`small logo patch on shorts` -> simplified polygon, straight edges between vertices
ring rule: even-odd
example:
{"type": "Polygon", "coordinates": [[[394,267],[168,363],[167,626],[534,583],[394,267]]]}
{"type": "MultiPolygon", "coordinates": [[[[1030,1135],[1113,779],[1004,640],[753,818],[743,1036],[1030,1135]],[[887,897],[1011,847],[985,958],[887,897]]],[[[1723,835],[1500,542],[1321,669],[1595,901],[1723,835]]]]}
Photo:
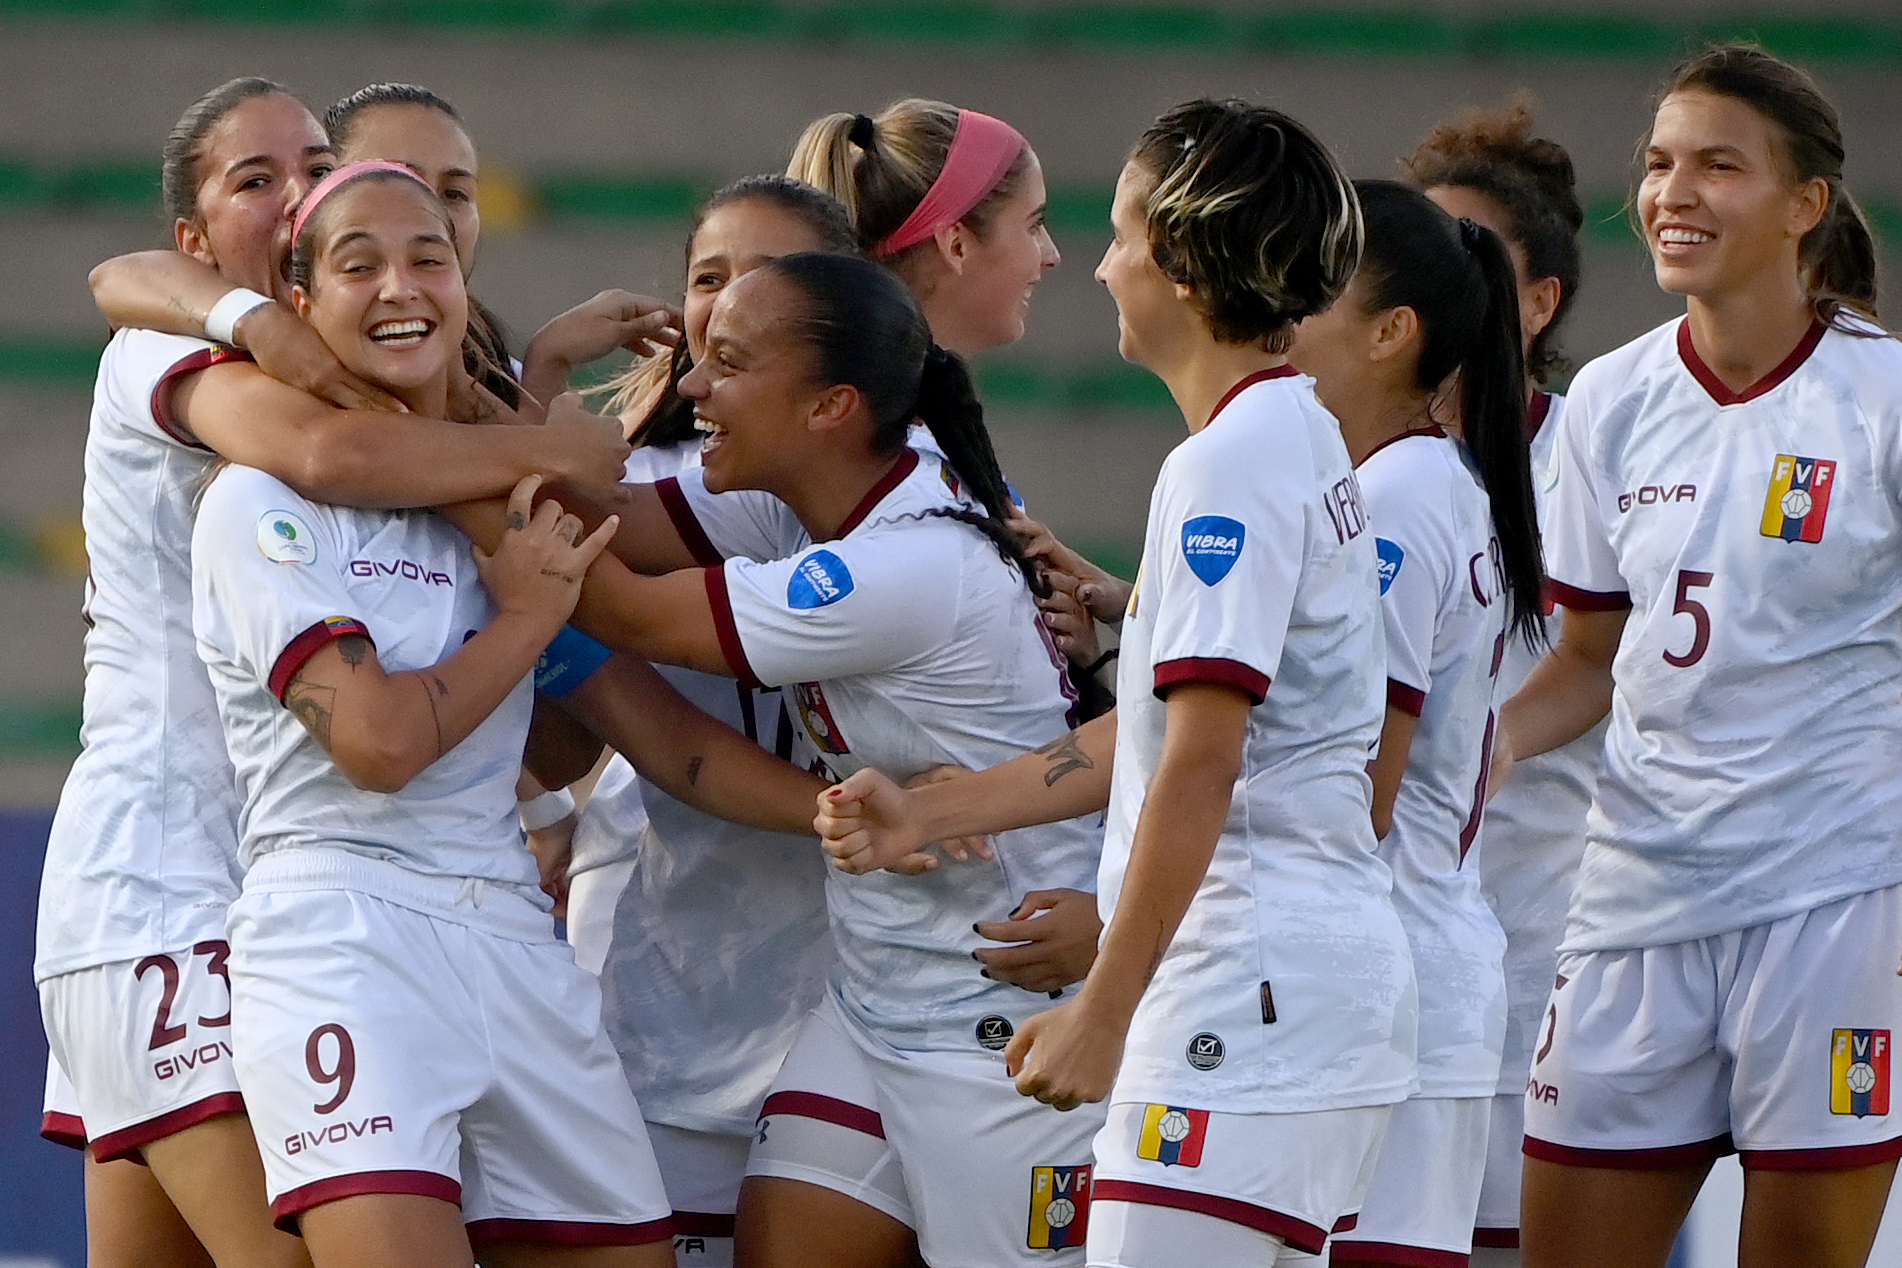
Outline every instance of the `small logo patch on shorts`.
{"type": "Polygon", "coordinates": [[[1835,1115],[1883,1116],[1889,1113],[1891,1032],[1887,1030],[1859,1029],[1834,1029],[1832,1038],[1831,1111],[1835,1115]]]}
{"type": "Polygon", "coordinates": [[[1205,1072],[1214,1070],[1221,1065],[1225,1057],[1225,1045],[1220,1037],[1212,1033],[1204,1032],[1196,1035],[1189,1041],[1185,1053],[1188,1063],[1196,1070],[1205,1072]]]}
{"type": "Polygon", "coordinates": [[[1092,1166],[1042,1166],[1033,1168],[1027,1246],[1032,1249],[1060,1249],[1083,1245],[1087,1230],[1092,1166]]]}
{"type": "Polygon", "coordinates": [[[1138,1157],[1168,1165],[1199,1167],[1205,1141],[1209,1111],[1151,1103],[1146,1108],[1137,1150],[1138,1157]]]}
{"type": "Polygon", "coordinates": [[[1000,1051],[1006,1047],[1014,1034],[1014,1028],[1008,1019],[1001,1016],[992,1015],[982,1018],[978,1023],[975,1030],[977,1042],[987,1050],[1000,1051]]]}

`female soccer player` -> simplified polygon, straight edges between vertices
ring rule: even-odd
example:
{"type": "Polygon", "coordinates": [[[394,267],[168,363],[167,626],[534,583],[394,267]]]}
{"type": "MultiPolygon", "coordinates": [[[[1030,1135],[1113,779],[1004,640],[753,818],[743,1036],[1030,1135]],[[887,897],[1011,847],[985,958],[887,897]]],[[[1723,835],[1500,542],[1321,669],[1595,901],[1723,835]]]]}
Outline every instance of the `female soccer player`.
{"type": "MultiPolygon", "coordinates": [[[[204,492],[192,541],[194,624],[244,801],[241,848],[247,874],[230,916],[233,1040],[279,1226],[300,1231],[317,1265],[469,1264],[472,1242],[501,1244],[504,1262],[529,1254],[635,1265],[672,1263],[666,1203],[634,1102],[600,1025],[598,988],[556,938],[514,818],[514,787],[532,694],[527,676],[572,605],[583,569],[609,537],[607,527],[578,543],[580,524],[551,502],[529,515],[534,478],[514,490],[511,525],[494,554],[471,559],[464,539],[431,514],[348,510],[308,501],[261,470],[226,467],[204,492]]],[[[341,167],[308,195],[293,226],[293,301],[346,366],[425,416],[441,414],[461,356],[468,310],[449,216],[434,192],[406,166],[381,162],[341,167]]]]}
{"type": "MultiPolygon", "coordinates": [[[[517,428],[466,428],[427,419],[337,410],[233,363],[230,350],[198,340],[123,329],[104,354],[88,440],[84,513],[91,563],[84,746],[60,798],[42,882],[36,971],[53,1058],[73,1083],[95,1162],[138,1157],[204,1246],[221,1262],[300,1262],[301,1247],[270,1230],[258,1164],[230,1060],[224,911],[237,892],[236,797],[208,682],[194,652],[189,620],[190,502],[218,453],[273,472],[314,494],[352,502],[429,501],[509,488],[530,471],[594,476],[621,463],[612,446],[573,427],[534,437],[517,428]]],[[[292,209],[335,160],[312,112],[277,84],[241,78],[218,88],[185,111],[165,144],[164,185],[178,246],[218,271],[220,285],[278,290],[292,209]]],[[[111,1222],[115,1211],[146,1210],[156,1197],[148,1191],[123,1201],[101,1190],[117,1175],[131,1190],[147,1189],[145,1171],[130,1163],[92,1168],[89,1221],[100,1256],[141,1254],[157,1222],[111,1222]]]]}
{"type": "MultiPolygon", "coordinates": [[[[1603,722],[1570,744],[1520,763],[1488,804],[1476,853],[1481,885],[1506,934],[1507,1018],[1504,1053],[1490,1120],[1487,1160],[1474,1235],[1475,1264],[1517,1265],[1525,1090],[1541,1019],[1551,989],[1559,940],[1584,840],[1584,823],[1603,740],[1603,722]]],[[[1542,386],[1567,368],[1556,339],[1581,282],[1578,233],[1583,222],[1570,156],[1556,142],[1534,135],[1528,105],[1517,102],[1501,110],[1476,112],[1435,128],[1404,162],[1406,178],[1442,207],[1492,230],[1507,244],[1516,275],[1527,372],[1529,446],[1536,496],[1547,497],[1564,399],[1542,386]]],[[[1501,702],[1518,690],[1540,655],[1517,639],[1509,640],[1494,694],[1501,702]]],[[[1549,619],[1548,638],[1556,638],[1558,621],[1549,619]]]]}
{"type": "Polygon", "coordinates": [[[1101,890],[1109,924],[1095,968],[1076,1000],[1021,1026],[1009,1052],[1020,1090],[1061,1107],[1110,1099],[1110,1121],[1097,1140],[1088,1258],[1092,1264],[1269,1263],[1312,1255],[1357,1211],[1392,1104],[1405,1098],[1414,1071],[1415,1006],[1409,956],[1371,827],[1367,753],[1378,737],[1384,692],[1373,536],[1340,430],[1285,358],[1296,323],[1333,303],[1355,271],[1362,226],[1350,184],[1321,144],[1286,115],[1240,102],[1196,101],[1167,112],[1140,140],[1116,187],[1112,243],[1097,273],[1117,303],[1123,356],[1158,373],[1181,406],[1192,435],[1166,461],[1152,501],[1142,569],[1124,626],[1118,712],[1003,768],[903,794],[862,773],[823,798],[819,825],[844,867],[875,866],[945,832],[985,831],[1111,803],[1101,890]]]}
{"type": "MultiPolygon", "coordinates": [[[[806,751],[819,769],[838,775],[869,765],[902,779],[945,764],[980,767],[1064,734],[1073,698],[1036,614],[1030,574],[1002,520],[1011,504],[962,364],[933,345],[917,301],[889,271],[852,256],[803,254],[769,260],[726,286],[709,319],[705,353],[682,383],[706,436],[701,465],[631,503],[617,547],[641,553],[643,563],[703,566],[648,580],[597,564],[574,623],[622,651],[792,691],[806,751]],[[906,447],[913,420],[922,419],[946,457],[906,447]]],[[[999,840],[995,859],[912,876],[828,877],[827,896],[841,965],[823,1006],[808,1018],[764,1105],[738,1215],[739,1263],[860,1264],[1051,1262],[1048,1251],[1078,1245],[1092,1120],[1067,1118],[1015,1096],[998,1051],[1042,999],[973,971],[974,921],[1009,908],[1026,890],[1079,886],[1096,865],[1098,836],[1087,823],[1068,822],[999,840]],[[1026,1240],[1026,1221],[1061,1196],[1071,1211],[1026,1240]]]]}
{"type": "Polygon", "coordinates": [[[1374,826],[1412,952],[1419,997],[1418,1090],[1393,1112],[1357,1228],[1333,1242],[1332,1263],[1346,1265],[1464,1262],[1470,1251],[1505,1023],[1504,935],[1465,856],[1478,836],[1492,739],[1494,679],[1508,642],[1535,640],[1542,605],[1539,548],[1524,432],[1525,400],[1515,276],[1504,246],[1490,231],[1448,215],[1417,191],[1386,180],[1356,183],[1367,241],[1354,281],[1331,309],[1304,322],[1290,355],[1340,422],[1375,532],[1386,650],[1387,711],[1372,772],[1374,826]],[[1455,381],[1456,436],[1435,422],[1434,405],[1455,381]]]}
{"type": "Polygon", "coordinates": [[[964,356],[1021,339],[1032,292],[1040,279],[1062,259],[1045,225],[1045,186],[1039,161],[1021,134],[1001,119],[934,101],[905,98],[876,116],[830,114],[810,124],[796,146],[787,174],[825,190],[843,203],[866,253],[896,272],[919,297],[936,343],[964,356]]]}
{"type": "MultiPolygon", "coordinates": [[[[109,260],[95,269],[91,280],[97,304],[115,326],[142,327],[190,336],[204,335],[248,350],[273,377],[343,407],[391,405],[388,397],[351,376],[287,307],[269,308],[263,295],[234,289],[202,264],[175,252],[141,252],[109,260]]],[[[426,88],[406,83],[378,83],[361,88],[325,111],[325,128],[341,161],[388,160],[411,166],[443,199],[457,223],[459,261],[466,281],[475,268],[480,233],[478,156],[455,106],[426,88]]],[[[522,365],[511,358],[497,318],[473,299],[470,343],[464,361],[472,376],[510,408],[520,405],[518,378],[534,401],[545,402],[562,390],[573,367],[625,346],[645,355],[672,338],[672,313],[657,301],[611,289],[549,321],[530,343],[522,365]]]]}
{"type": "MultiPolygon", "coordinates": [[[[806,838],[755,830],[708,816],[665,794],[618,755],[611,760],[580,816],[568,870],[567,931],[579,961],[602,972],[605,1023],[643,1111],[674,1212],[676,1238],[697,1242],[690,1263],[731,1268],[734,1211],[761,1105],[802,1020],[821,999],[827,973],[835,961],[826,918],[824,861],[806,838]]],[[[726,285],[772,258],[808,251],[856,252],[852,230],[836,200],[802,183],[777,175],[745,178],[720,190],[700,209],[688,241],[682,347],[660,365],[664,373],[645,392],[636,380],[624,418],[637,445],[627,464],[630,481],[659,481],[699,467],[701,434],[693,425],[693,405],[673,388],[705,350],[709,310],[726,285]]],[[[784,757],[792,754],[794,726],[780,690],[737,683],[732,677],[668,667],[662,675],[702,709],[784,757]]]]}
{"type": "Polygon", "coordinates": [[[1689,58],[1668,80],[1644,146],[1636,209],[1661,287],[1686,297],[1687,315],[1584,367],[1571,388],[1550,519],[1548,566],[1565,619],[1560,643],[1504,710],[1505,755],[1538,754],[1612,715],[1577,888],[1527,1092],[1523,1238],[1528,1265],[1662,1264],[1714,1156],[1741,1150],[1746,1186],[1739,1262],[1748,1265],[1859,1265],[1868,1255],[1902,1142],[1889,1113],[1890,1038],[1902,1024],[1895,930],[1902,927],[1902,861],[1890,825],[1901,797],[1902,737],[1893,702],[1902,680],[1902,614],[1893,580],[1901,555],[1902,349],[1875,324],[1875,254],[1867,226],[1842,183],[1843,148],[1834,110],[1803,72],[1754,48],[1727,45],[1689,58]]]}

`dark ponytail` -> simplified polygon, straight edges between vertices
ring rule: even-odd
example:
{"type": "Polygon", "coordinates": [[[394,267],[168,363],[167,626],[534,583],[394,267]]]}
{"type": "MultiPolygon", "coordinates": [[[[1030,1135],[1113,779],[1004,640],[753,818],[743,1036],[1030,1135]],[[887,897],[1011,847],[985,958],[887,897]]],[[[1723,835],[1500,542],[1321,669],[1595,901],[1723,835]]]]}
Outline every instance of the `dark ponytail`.
{"type": "Polygon", "coordinates": [[[984,507],[986,513],[946,510],[940,513],[973,525],[990,538],[1005,558],[1020,567],[1033,594],[1046,598],[1050,587],[1038,568],[1024,557],[1017,536],[1006,526],[1016,502],[998,464],[979,401],[966,366],[958,356],[934,344],[927,353],[913,415],[928,428],[965,491],[984,507]]]}
{"type": "Polygon", "coordinates": [[[1806,290],[1819,319],[1850,334],[1872,335],[1880,332],[1842,322],[1844,309],[1877,321],[1877,251],[1868,220],[1843,183],[1845,152],[1838,114],[1808,73],[1752,45],[1734,44],[1712,47],[1680,64],[1657,96],[1657,104],[1678,91],[1702,91],[1740,101],[1774,124],[1781,137],[1787,174],[1798,184],[1821,178],[1828,186],[1828,204],[1820,222],[1802,239],[1798,252],[1806,290]]]}
{"type": "Polygon", "coordinates": [[[1488,495],[1510,614],[1508,627],[1536,651],[1545,640],[1541,621],[1543,572],[1525,428],[1526,398],[1516,280],[1508,251],[1497,235],[1467,219],[1455,220],[1418,191],[1391,181],[1355,182],[1367,232],[1359,277],[1364,278],[1368,313],[1406,306],[1419,318],[1422,346],[1415,386],[1432,392],[1458,373],[1460,423],[1464,442],[1488,495]]]}
{"type": "Polygon", "coordinates": [[[911,423],[922,420],[942,447],[949,472],[984,509],[984,513],[946,509],[940,514],[970,524],[988,536],[1005,558],[1019,567],[1033,593],[1043,596],[1048,587],[1005,525],[1013,501],[998,466],[973,385],[961,360],[932,344],[927,322],[912,291],[889,270],[862,257],[812,252],[773,258],[759,266],[794,286],[803,304],[796,323],[811,353],[813,381],[826,385],[849,384],[858,390],[875,425],[870,441],[876,452],[895,453],[904,447],[911,423]]]}

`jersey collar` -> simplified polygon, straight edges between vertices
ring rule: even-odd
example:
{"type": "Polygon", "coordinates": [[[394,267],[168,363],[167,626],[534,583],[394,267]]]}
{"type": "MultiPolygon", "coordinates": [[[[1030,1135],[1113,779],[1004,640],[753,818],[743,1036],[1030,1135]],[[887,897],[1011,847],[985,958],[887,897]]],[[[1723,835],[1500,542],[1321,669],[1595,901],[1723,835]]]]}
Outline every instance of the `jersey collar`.
{"type": "Polygon", "coordinates": [[[1435,424],[1424,427],[1408,429],[1386,439],[1375,446],[1356,464],[1356,469],[1383,449],[1408,438],[1417,437],[1447,438],[1449,434],[1439,425],[1435,424]]]}
{"type": "Polygon", "coordinates": [[[919,460],[917,452],[908,447],[903,450],[891,469],[876,482],[838,528],[834,540],[848,536],[867,518],[880,502],[902,483],[916,468],[919,460]]]}
{"type": "Polygon", "coordinates": [[[1549,416],[1553,397],[1551,393],[1536,389],[1529,403],[1525,423],[1525,433],[1528,443],[1536,437],[1549,416]]]}
{"type": "Polygon", "coordinates": [[[1290,364],[1285,363],[1273,368],[1254,372],[1244,377],[1223,395],[1212,410],[1209,419],[1211,424],[1232,401],[1245,390],[1261,382],[1284,377],[1292,377],[1300,373],[1290,364]]]}
{"type": "Polygon", "coordinates": [[[1790,377],[1815,350],[1827,329],[1823,322],[1815,320],[1803,338],[1785,360],[1759,380],[1739,392],[1732,392],[1705,363],[1693,345],[1689,321],[1687,317],[1680,322],[1677,334],[1677,350],[1687,370],[1720,407],[1747,402],[1768,393],[1790,377]]]}

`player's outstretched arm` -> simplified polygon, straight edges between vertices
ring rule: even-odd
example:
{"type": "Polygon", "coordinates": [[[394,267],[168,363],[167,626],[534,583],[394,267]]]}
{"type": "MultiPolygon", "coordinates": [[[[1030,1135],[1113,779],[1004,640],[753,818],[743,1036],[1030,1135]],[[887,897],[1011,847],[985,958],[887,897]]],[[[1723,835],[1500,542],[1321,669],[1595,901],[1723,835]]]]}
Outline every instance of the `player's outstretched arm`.
{"type": "Polygon", "coordinates": [[[1585,734],[1610,712],[1613,687],[1612,668],[1630,611],[1593,611],[1565,608],[1560,636],[1548,655],[1536,666],[1518,692],[1502,706],[1491,772],[1490,792],[1503,785],[1514,761],[1555,749],[1585,734]]]}
{"type": "Polygon", "coordinates": [[[1091,973],[1073,1002],[1026,1020],[1006,1050],[1007,1067],[1021,1092],[1063,1110],[1106,1099],[1115,1078],[1131,1018],[1187,911],[1213,857],[1240,770],[1248,716],[1253,700],[1241,690],[1217,684],[1183,683],[1169,694],[1161,756],[1137,823],[1122,889],[1091,973]]]}
{"type": "Polygon", "coordinates": [[[1107,803],[1115,743],[1116,715],[1113,711],[1037,749],[985,771],[902,790],[879,772],[864,769],[821,795],[813,824],[838,869],[858,875],[889,867],[932,842],[959,837],[983,836],[1030,825],[1052,822],[1102,809],[1107,803]]]}
{"type": "Polygon", "coordinates": [[[711,815],[758,829],[803,835],[811,832],[810,807],[825,781],[777,757],[692,704],[661,677],[647,662],[616,655],[559,702],[627,759],[640,774],[675,799],[711,815]]]}
{"type": "Polygon", "coordinates": [[[447,658],[424,670],[387,673],[368,638],[346,636],[323,647],[300,668],[283,694],[285,704],[355,785],[369,790],[394,793],[470,735],[527,675],[571,609],[587,564],[605,547],[609,525],[578,541],[581,524],[552,501],[530,511],[538,477],[528,477],[511,494],[509,530],[493,555],[476,551],[483,581],[498,609],[496,617],[447,658]]]}
{"type": "Polygon", "coordinates": [[[171,412],[197,439],[232,462],[266,471],[311,500],[360,507],[428,506],[506,493],[528,474],[576,489],[618,489],[628,449],[612,423],[597,427],[569,418],[539,426],[465,425],[407,414],[338,409],[245,363],[224,363],[187,377],[171,394],[171,412]]]}
{"type": "MultiPolygon", "coordinates": [[[[214,307],[237,288],[210,265],[176,250],[154,250],[118,256],[95,267],[88,277],[96,303],[113,328],[132,327],[191,337],[208,337],[207,321],[214,307]]],[[[266,374],[341,408],[402,410],[401,402],[346,370],[316,332],[283,305],[268,302],[247,312],[234,324],[232,342],[250,352],[266,374]]]]}

